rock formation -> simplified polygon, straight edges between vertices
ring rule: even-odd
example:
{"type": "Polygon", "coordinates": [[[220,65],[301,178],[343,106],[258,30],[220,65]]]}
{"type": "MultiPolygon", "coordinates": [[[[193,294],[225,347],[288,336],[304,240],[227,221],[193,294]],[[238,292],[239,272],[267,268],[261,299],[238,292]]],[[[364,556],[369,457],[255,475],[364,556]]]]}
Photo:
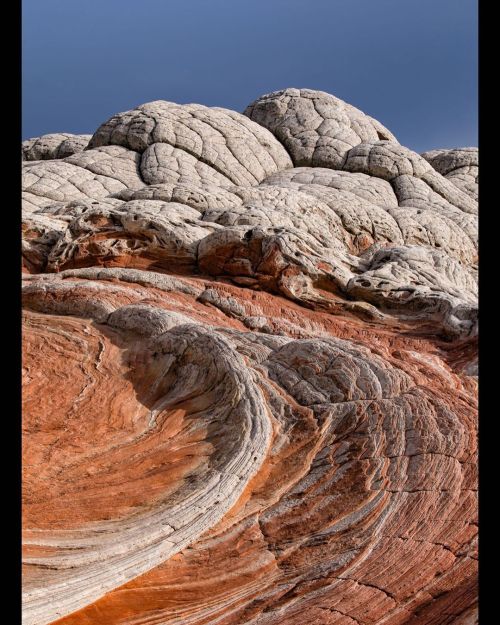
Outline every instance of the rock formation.
{"type": "Polygon", "coordinates": [[[161,625],[472,625],[477,623],[476,395],[477,391],[477,148],[436,150],[419,155],[404,146],[376,120],[326,92],[288,89],[258,98],[242,114],[225,109],[157,101],[114,116],[89,136],[48,135],[23,142],[23,612],[25,625],[161,625]]]}

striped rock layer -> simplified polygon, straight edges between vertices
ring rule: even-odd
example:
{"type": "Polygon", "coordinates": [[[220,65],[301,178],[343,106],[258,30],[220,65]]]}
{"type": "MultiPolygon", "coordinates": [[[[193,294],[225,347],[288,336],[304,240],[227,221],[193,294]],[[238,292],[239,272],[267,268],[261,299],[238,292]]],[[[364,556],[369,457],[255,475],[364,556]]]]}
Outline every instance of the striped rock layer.
{"type": "Polygon", "coordinates": [[[474,625],[477,621],[477,203],[478,149],[435,150],[420,155],[403,146],[376,120],[326,92],[288,88],[257,99],[242,114],[224,109],[156,100],[110,118],[91,135],[51,134],[23,142],[23,616],[25,625],[361,625],[474,625]]]}

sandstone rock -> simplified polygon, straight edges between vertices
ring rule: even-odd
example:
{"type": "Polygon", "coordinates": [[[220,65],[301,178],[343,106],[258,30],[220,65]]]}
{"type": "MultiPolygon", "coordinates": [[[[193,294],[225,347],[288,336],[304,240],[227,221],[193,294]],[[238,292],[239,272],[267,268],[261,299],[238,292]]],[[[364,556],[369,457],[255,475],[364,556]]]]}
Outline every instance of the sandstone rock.
{"type": "Polygon", "coordinates": [[[349,242],[348,247],[355,253],[360,253],[377,242],[400,243],[404,241],[400,228],[387,209],[375,204],[351,191],[341,190],[320,184],[303,184],[292,182],[285,185],[312,196],[328,206],[338,217],[342,223],[342,227],[349,242]]]}
{"type": "Polygon", "coordinates": [[[24,161],[31,161],[57,159],[64,158],[83,151],[91,139],[91,135],[77,135],[66,133],[57,133],[53,134],[49,134],[23,141],[22,146],[22,156],[24,161]]]}
{"type": "Polygon", "coordinates": [[[276,171],[291,166],[290,158],[284,148],[269,132],[236,112],[219,108],[211,108],[196,104],[180,105],[164,101],[156,101],[138,107],[132,111],[118,114],[103,124],[92,137],[88,148],[94,148],[105,145],[120,145],[145,154],[142,168],[147,171],[152,167],[149,149],[154,150],[151,155],[153,163],[162,163],[163,156],[184,158],[188,155],[211,168],[221,176],[229,178],[235,184],[255,184],[276,171]]]}
{"type": "Polygon", "coordinates": [[[459,190],[456,186],[440,175],[419,155],[391,141],[379,141],[372,143],[361,143],[349,151],[343,168],[348,171],[365,173],[379,177],[390,182],[403,175],[410,176],[424,181],[429,187],[463,212],[472,213],[477,213],[477,204],[465,193],[459,190]]]}
{"type": "Polygon", "coordinates": [[[335,169],[340,169],[349,150],[360,143],[382,139],[396,141],[395,137],[381,124],[354,107],[325,92],[306,89],[286,89],[265,95],[249,105],[245,111],[246,115],[272,132],[284,144],[291,156],[295,166],[331,167],[335,169]]]}
{"type": "Polygon", "coordinates": [[[126,189],[114,195],[118,198],[126,201],[139,199],[148,200],[160,200],[166,202],[175,202],[187,205],[198,210],[202,213],[207,209],[236,207],[242,204],[241,198],[236,193],[240,187],[235,187],[234,193],[227,189],[208,184],[203,184],[199,186],[192,182],[186,182],[182,183],[164,183],[147,185],[136,190],[126,189]]]}
{"type": "Polygon", "coordinates": [[[298,167],[283,171],[268,177],[262,184],[270,184],[280,186],[286,186],[290,183],[296,183],[306,188],[312,185],[318,185],[336,189],[343,192],[347,191],[383,208],[394,207],[398,206],[398,200],[390,184],[383,179],[360,173],[353,173],[319,167],[298,167]]]}
{"type": "Polygon", "coordinates": [[[402,307],[407,314],[414,311],[431,321],[436,314],[445,331],[460,335],[476,334],[477,330],[477,279],[475,270],[465,267],[445,253],[423,247],[407,246],[385,250],[372,250],[369,256],[369,269],[349,281],[346,289],[348,293],[377,304],[381,307],[402,307]]]}
{"type": "Polygon", "coordinates": [[[476,200],[478,199],[478,177],[479,173],[478,148],[455,148],[457,149],[435,150],[423,153],[422,157],[426,159],[436,170],[448,179],[460,189],[468,194],[476,200]]]}
{"type": "Polygon", "coordinates": [[[428,625],[477,624],[477,150],[469,148],[416,153],[404,147],[376,120],[327,93],[291,88],[260,97],[241,114],[223,109],[158,101],[112,117],[91,138],[71,143],[71,135],[49,135],[23,144],[23,609],[25,625],[152,624],[181,625],[428,625]]]}
{"type": "Polygon", "coordinates": [[[112,208],[96,204],[72,220],[63,234],[52,248],[48,257],[48,270],[55,271],[64,268],[84,266],[106,262],[115,264],[124,263],[128,266],[137,261],[140,266],[175,267],[179,270],[194,269],[197,261],[198,243],[210,233],[219,228],[217,224],[205,223],[200,220],[198,211],[186,205],[170,202],[133,200],[112,208]]]}
{"type": "Polygon", "coordinates": [[[46,205],[55,201],[67,202],[78,199],[97,199],[104,198],[127,187],[121,182],[115,178],[93,173],[87,169],[70,163],[64,159],[52,161],[39,161],[31,163],[29,167],[26,167],[23,176],[23,190],[31,196],[43,199],[39,206],[46,205]]]}

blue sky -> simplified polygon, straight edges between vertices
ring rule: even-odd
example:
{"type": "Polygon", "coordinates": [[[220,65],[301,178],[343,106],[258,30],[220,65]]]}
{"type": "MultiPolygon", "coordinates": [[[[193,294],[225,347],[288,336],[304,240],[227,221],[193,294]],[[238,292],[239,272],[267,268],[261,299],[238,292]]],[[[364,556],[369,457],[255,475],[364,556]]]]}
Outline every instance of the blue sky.
{"type": "Polygon", "coordinates": [[[89,134],[113,114],[159,98],[180,103],[195,102],[243,111],[245,106],[262,94],[287,87],[319,89],[334,94],[383,122],[397,137],[400,142],[418,152],[432,148],[477,145],[477,0],[64,0],[23,0],[23,131],[23,138],[59,131],[89,134]]]}

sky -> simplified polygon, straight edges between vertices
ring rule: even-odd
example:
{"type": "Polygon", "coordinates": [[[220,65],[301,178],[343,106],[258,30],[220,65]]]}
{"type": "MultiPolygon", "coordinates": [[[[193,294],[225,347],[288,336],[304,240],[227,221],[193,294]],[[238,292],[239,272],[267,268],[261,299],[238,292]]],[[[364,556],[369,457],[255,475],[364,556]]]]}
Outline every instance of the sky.
{"type": "Polygon", "coordinates": [[[400,143],[418,152],[431,149],[477,145],[477,0],[61,0],[23,0],[22,102],[22,139],[53,132],[92,133],[111,116],[149,101],[161,99],[181,103],[193,102],[243,111],[248,104],[263,94],[289,87],[317,89],[331,93],[379,120],[396,135],[400,143]]]}

